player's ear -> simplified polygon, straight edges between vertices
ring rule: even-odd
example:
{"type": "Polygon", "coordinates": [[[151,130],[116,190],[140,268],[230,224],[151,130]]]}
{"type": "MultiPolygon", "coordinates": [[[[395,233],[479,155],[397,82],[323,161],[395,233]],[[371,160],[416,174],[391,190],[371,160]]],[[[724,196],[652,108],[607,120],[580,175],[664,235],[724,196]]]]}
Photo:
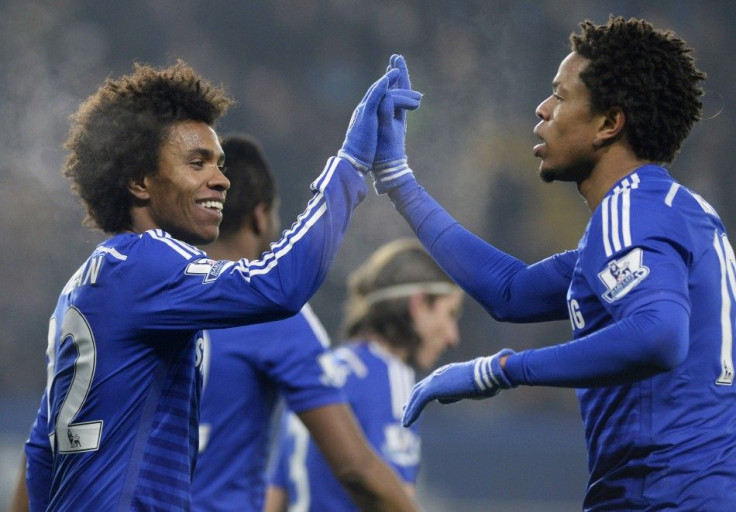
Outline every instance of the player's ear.
{"type": "Polygon", "coordinates": [[[412,318],[416,319],[420,313],[427,309],[428,305],[427,296],[425,293],[416,292],[409,296],[408,302],[408,306],[410,314],[412,318]]]}
{"type": "Polygon", "coordinates": [[[147,184],[147,180],[145,176],[139,176],[141,177],[130,178],[128,182],[127,188],[136,199],[143,201],[150,199],[150,195],[147,184]]]}
{"type": "Polygon", "coordinates": [[[252,229],[255,235],[260,236],[268,232],[270,217],[270,207],[266,203],[262,202],[257,204],[253,211],[252,218],[252,229]]]}
{"type": "Polygon", "coordinates": [[[600,115],[600,121],[598,131],[593,142],[594,148],[600,148],[611,144],[617,140],[623,135],[626,122],[626,116],[622,108],[616,106],[607,110],[600,115]]]}

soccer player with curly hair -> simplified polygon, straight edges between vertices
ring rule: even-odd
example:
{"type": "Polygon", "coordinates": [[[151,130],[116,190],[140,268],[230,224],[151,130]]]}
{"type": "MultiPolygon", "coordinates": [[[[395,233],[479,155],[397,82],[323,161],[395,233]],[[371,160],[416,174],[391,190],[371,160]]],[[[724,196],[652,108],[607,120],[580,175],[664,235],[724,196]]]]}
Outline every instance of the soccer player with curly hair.
{"type": "Polygon", "coordinates": [[[376,111],[383,95],[392,94],[404,108],[418,108],[418,93],[387,91],[399,74],[390,70],[369,89],[353,116],[340,151],[312,184],[313,197],[296,222],[259,259],[214,260],[196,246],[216,240],[229,183],[224,170],[225,156],[213,126],[231,102],[224,90],[206,81],[184,62],[162,69],[137,64],[132,74],[106,81],[76,112],[66,146],[70,153],[64,171],[86,209],[86,223],[109,234],[64,286],[50,320],[48,343],[48,385],[26,448],[28,493],[32,510],[183,511],[191,509],[191,484],[198,444],[198,420],[202,383],[203,330],[266,322],[296,314],[321,284],[343,236],[353,210],[365,195],[364,177],[379,152],[376,111]]]}
{"type": "MultiPolygon", "coordinates": [[[[404,159],[374,173],[380,185],[444,269],[498,321],[523,322],[570,319],[573,340],[518,352],[505,348],[494,355],[445,366],[416,385],[406,408],[404,424],[411,425],[430,401],[449,403],[466,398],[486,398],[518,385],[576,387],[585,428],[590,476],[583,506],[584,510],[733,510],[736,505],[736,390],[734,386],[733,341],[736,328],[736,260],[724,226],[716,211],[700,196],[674,180],[664,166],[673,160],[694,123],[701,117],[704,73],[697,69],[688,44],[671,31],[657,30],[648,21],[611,16],[606,24],[582,23],[580,32],[571,35],[571,52],[563,59],[552,82],[552,94],[535,109],[540,120],[533,131],[541,141],[532,151],[541,161],[539,170],[542,180],[574,182],[593,214],[577,248],[530,265],[501,251],[465,230],[417,184],[404,159]]],[[[382,126],[393,124],[388,97],[378,111],[382,126]]],[[[402,71],[402,86],[408,86],[408,74],[402,60],[391,64],[402,71]]],[[[503,468],[503,461],[495,460],[492,467],[503,468]]]]}
{"type": "MultiPolygon", "coordinates": [[[[192,512],[263,512],[266,492],[266,469],[274,424],[281,399],[295,412],[311,434],[328,463],[330,480],[362,510],[415,511],[416,506],[392,468],[380,458],[363,433],[340,386],[340,378],[332,361],[327,333],[308,303],[297,315],[278,321],[204,331],[203,386],[199,432],[199,452],[192,484],[192,512]]],[[[277,184],[262,149],[255,139],[245,134],[229,134],[220,141],[226,155],[230,187],[217,241],[206,247],[211,258],[226,260],[242,255],[256,260],[278,236],[280,225],[277,184]]]]}

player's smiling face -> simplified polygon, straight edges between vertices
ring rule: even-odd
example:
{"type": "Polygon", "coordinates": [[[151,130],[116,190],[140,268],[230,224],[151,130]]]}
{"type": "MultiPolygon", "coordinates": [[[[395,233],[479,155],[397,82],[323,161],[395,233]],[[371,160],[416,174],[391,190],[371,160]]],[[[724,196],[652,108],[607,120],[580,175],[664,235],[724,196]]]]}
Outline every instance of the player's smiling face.
{"type": "Polygon", "coordinates": [[[580,73],[588,63],[587,59],[574,52],[563,60],[553,81],[553,93],[537,107],[536,114],[541,120],[534,129],[534,134],[543,141],[534,147],[534,155],[542,159],[539,169],[542,180],[549,182],[557,180],[581,182],[588,177],[595,164],[595,154],[594,141],[601,117],[592,113],[590,103],[590,92],[580,78],[580,73]]]}
{"type": "Polygon", "coordinates": [[[181,121],[171,126],[161,145],[158,172],[143,178],[147,194],[146,213],[153,227],[162,229],[179,239],[191,244],[205,244],[214,241],[218,237],[226,191],[230,185],[221,168],[224,162],[224,154],[214,130],[206,123],[194,121],[181,121]]]}

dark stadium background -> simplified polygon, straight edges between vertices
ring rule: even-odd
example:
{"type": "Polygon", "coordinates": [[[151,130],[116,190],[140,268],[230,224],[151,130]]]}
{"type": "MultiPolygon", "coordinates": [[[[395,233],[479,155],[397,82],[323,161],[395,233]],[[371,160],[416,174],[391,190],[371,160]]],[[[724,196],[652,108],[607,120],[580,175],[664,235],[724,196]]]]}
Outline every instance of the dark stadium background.
{"type": "MultiPolygon", "coordinates": [[[[736,119],[736,69],[734,65],[736,4],[731,1],[587,1],[583,0],[379,1],[207,1],[180,0],[76,1],[0,0],[0,227],[2,235],[0,293],[0,511],[5,507],[17,468],[18,457],[45,382],[44,356],[48,317],[61,287],[102,236],[80,226],[82,213],[60,173],[69,114],[107,77],[127,73],[135,60],[161,66],[182,58],[215,83],[223,83],[239,102],[219,125],[219,132],[246,131],[260,138],[280,181],[283,222],[291,222],[309,200],[308,185],[340,145],[352,110],[368,85],[382,73],[392,52],[406,56],[415,88],[425,93],[421,110],[409,116],[408,159],[421,183],[469,229],[528,262],[576,245],[589,213],[572,185],[540,183],[532,151],[535,106],[549,94],[558,63],[568,52],[568,36],[585,17],[602,24],[610,13],[647,18],[657,26],[673,28],[695,48],[698,65],[708,73],[705,120],[696,126],[671,170],[677,178],[706,197],[721,213],[728,228],[736,230],[733,143],[736,119]]],[[[584,442],[573,390],[537,389],[512,390],[490,401],[430,407],[424,418],[424,461],[419,487],[420,499],[428,512],[447,510],[558,511],[579,509],[586,478],[584,442]]],[[[357,211],[329,278],[311,303],[337,341],[345,275],[380,243],[411,233],[386,199],[371,195],[357,211]]],[[[566,340],[571,332],[567,322],[539,325],[505,325],[495,322],[474,303],[467,301],[461,325],[462,346],[443,357],[442,363],[492,352],[506,346],[521,349],[566,340]]]]}

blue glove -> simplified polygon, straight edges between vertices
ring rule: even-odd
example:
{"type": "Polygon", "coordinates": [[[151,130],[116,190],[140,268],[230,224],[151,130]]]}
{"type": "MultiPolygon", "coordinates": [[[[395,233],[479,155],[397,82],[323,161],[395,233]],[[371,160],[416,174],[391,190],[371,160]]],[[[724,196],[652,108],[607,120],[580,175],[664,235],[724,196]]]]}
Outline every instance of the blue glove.
{"type": "Polygon", "coordinates": [[[414,175],[408,166],[405,147],[406,119],[407,110],[414,110],[419,107],[422,95],[418,91],[412,91],[407,67],[404,58],[399,55],[392,55],[388,69],[398,70],[399,74],[394,85],[390,85],[388,93],[382,100],[378,113],[379,123],[378,140],[373,170],[374,186],[378,194],[383,194],[403,181],[401,177],[409,178],[414,175]]]}
{"type": "Polygon", "coordinates": [[[378,136],[378,109],[382,99],[391,85],[395,84],[399,76],[399,70],[389,69],[386,74],[373,84],[368,90],[354,111],[351,118],[342,147],[338,152],[338,156],[347,160],[354,166],[366,174],[371,170],[375,158],[378,136]]]}
{"type": "Polygon", "coordinates": [[[498,394],[504,389],[515,387],[509,379],[500,365],[500,358],[516,353],[512,350],[504,349],[494,355],[486,357],[480,357],[470,361],[459,363],[452,363],[441,367],[415,385],[408,402],[404,409],[403,426],[408,427],[417,419],[426,405],[433,400],[437,400],[441,403],[446,404],[453,403],[465,398],[478,399],[492,397],[498,394]]]}

